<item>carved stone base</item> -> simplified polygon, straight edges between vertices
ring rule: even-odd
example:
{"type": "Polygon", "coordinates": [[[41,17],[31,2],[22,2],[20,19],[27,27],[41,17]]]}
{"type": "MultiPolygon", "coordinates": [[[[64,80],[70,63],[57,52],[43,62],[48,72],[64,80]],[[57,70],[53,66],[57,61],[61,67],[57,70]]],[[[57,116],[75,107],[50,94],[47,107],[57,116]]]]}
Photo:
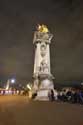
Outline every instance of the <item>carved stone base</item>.
{"type": "Polygon", "coordinates": [[[46,78],[47,79],[42,79],[40,84],[39,89],[53,89],[54,88],[53,81],[46,78]]]}
{"type": "Polygon", "coordinates": [[[53,81],[46,78],[47,79],[41,79],[39,89],[37,91],[37,95],[35,99],[36,100],[40,100],[44,101],[49,100],[49,96],[48,95],[52,88],[53,91],[54,88],[53,81]]]}
{"type": "Polygon", "coordinates": [[[53,80],[53,76],[50,74],[39,74],[38,79],[34,79],[34,83],[33,92],[36,93],[37,93],[37,95],[35,100],[49,100],[48,94],[51,89],[53,90],[54,88],[53,80]]]}
{"type": "Polygon", "coordinates": [[[41,89],[37,91],[37,95],[35,99],[35,100],[44,101],[49,101],[49,97],[48,94],[50,90],[46,89],[41,89]]]}

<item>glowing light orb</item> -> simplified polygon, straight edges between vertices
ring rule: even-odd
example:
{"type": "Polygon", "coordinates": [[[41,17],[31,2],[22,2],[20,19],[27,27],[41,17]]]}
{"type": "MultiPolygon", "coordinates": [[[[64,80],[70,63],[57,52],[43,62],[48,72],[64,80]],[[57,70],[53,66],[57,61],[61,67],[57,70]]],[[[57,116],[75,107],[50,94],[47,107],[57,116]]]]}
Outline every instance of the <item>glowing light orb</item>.
{"type": "Polygon", "coordinates": [[[11,79],[11,83],[15,83],[15,79],[11,79]]]}

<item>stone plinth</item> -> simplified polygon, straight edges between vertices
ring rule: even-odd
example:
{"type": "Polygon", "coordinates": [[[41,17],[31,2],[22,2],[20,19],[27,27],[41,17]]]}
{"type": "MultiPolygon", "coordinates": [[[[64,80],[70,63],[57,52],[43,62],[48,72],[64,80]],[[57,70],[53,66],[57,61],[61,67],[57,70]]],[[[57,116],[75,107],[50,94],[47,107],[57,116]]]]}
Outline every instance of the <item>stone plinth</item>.
{"type": "Polygon", "coordinates": [[[35,100],[48,101],[49,101],[49,99],[48,94],[50,90],[48,89],[40,89],[37,91],[37,95],[35,99],[35,100]]]}

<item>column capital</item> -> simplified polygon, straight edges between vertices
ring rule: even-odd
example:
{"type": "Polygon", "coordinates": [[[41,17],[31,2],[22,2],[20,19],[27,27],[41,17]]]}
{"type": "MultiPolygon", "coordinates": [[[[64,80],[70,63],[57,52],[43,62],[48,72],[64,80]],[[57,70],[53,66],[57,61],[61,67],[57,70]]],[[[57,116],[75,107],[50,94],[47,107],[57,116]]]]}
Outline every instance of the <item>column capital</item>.
{"type": "Polygon", "coordinates": [[[40,42],[46,42],[44,43],[50,44],[51,42],[51,40],[53,36],[54,35],[48,32],[49,33],[38,32],[40,31],[35,31],[34,34],[33,44],[38,42],[42,43],[40,42]]]}

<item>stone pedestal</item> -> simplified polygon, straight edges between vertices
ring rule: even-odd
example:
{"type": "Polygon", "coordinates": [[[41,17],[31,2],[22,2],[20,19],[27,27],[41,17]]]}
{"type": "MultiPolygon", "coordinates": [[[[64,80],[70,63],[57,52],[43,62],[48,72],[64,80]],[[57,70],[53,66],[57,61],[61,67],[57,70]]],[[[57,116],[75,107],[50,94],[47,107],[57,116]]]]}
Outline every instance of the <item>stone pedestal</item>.
{"type": "Polygon", "coordinates": [[[49,99],[48,94],[50,90],[48,89],[40,89],[37,91],[37,95],[35,99],[35,100],[48,101],[49,101],[49,99]]]}
{"type": "Polygon", "coordinates": [[[44,74],[44,78],[41,74],[40,77],[39,81],[40,79],[40,84],[38,90],[37,91],[37,95],[36,100],[45,100],[43,101],[49,100],[49,96],[48,95],[52,88],[53,91],[54,87],[53,82],[50,75],[50,78],[48,77],[44,74]],[[45,76],[46,76],[46,77],[45,78],[45,76]]]}

